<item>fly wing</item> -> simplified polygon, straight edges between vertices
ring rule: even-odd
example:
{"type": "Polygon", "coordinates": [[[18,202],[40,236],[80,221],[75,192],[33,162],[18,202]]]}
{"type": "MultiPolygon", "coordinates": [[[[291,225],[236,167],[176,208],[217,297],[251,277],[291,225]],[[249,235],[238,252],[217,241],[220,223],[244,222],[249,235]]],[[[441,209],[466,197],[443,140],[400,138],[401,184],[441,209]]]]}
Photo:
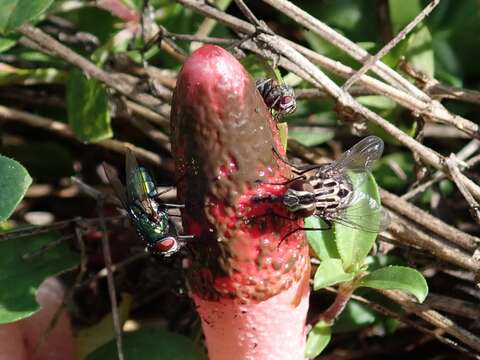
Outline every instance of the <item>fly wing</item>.
{"type": "Polygon", "coordinates": [[[156,187],[153,179],[146,169],[140,166],[139,165],[131,149],[127,148],[126,155],[126,170],[127,198],[130,203],[135,203],[141,206],[146,213],[151,218],[155,218],[158,208],[158,200],[153,198],[156,194],[156,187]]]}
{"type": "Polygon", "coordinates": [[[112,187],[116,195],[120,201],[123,207],[128,210],[128,203],[126,194],[125,189],[118,177],[117,171],[111,166],[104,162],[102,163],[103,167],[108,180],[112,187]]]}
{"type": "Polygon", "coordinates": [[[133,203],[137,200],[143,201],[146,197],[146,191],[142,187],[143,182],[141,178],[141,174],[139,171],[139,166],[137,161],[131,149],[127,147],[126,152],[125,164],[126,174],[126,181],[127,197],[130,203],[133,203]]]}
{"type": "Polygon", "coordinates": [[[375,161],[381,157],[384,147],[383,140],[375,136],[368,136],[360,141],[347,151],[337,160],[327,166],[328,170],[332,170],[338,172],[352,171],[357,173],[370,171],[375,161]]]}
{"type": "Polygon", "coordinates": [[[348,208],[344,209],[337,214],[329,216],[328,220],[354,229],[358,229],[367,232],[374,233],[378,233],[386,229],[390,223],[390,218],[388,212],[373,198],[364,192],[356,191],[353,194],[351,204],[348,208]]]}

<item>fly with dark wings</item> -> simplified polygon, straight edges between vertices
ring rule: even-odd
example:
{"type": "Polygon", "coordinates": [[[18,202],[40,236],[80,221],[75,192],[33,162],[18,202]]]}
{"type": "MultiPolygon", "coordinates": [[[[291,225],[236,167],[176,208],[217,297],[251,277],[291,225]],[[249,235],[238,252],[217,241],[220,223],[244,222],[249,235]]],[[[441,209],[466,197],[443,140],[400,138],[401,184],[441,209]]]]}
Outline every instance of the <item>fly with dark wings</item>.
{"type": "Polygon", "coordinates": [[[363,139],[348,150],[337,160],[331,163],[322,165],[309,165],[302,167],[293,167],[297,177],[284,183],[288,188],[284,195],[275,199],[264,197],[257,197],[252,200],[259,202],[280,202],[287,208],[294,218],[304,218],[312,215],[321,218],[327,223],[328,227],[324,229],[314,228],[306,228],[302,230],[326,230],[331,228],[331,224],[335,223],[363,231],[377,233],[385,229],[389,223],[389,216],[378,201],[359,189],[360,185],[367,179],[374,163],[381,157],[384,145],[382,140],[374,135],[363,139]],[[351,180],[354,176],[356,180],[355,185],[351,180]]]}

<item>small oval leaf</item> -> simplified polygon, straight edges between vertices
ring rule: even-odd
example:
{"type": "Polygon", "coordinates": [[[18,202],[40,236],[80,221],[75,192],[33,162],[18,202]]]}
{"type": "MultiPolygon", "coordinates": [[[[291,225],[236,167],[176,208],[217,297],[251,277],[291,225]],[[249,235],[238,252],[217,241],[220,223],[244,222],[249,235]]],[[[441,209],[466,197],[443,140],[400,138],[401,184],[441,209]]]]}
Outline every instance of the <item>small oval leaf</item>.
{"type": "Polygon", "coordinates": [[[391,266],[383,268],[374,271],[362,278],[360,285],[361,286],[379,289],[396,289],[408,292],[415,296],[420,303],[423,302],[428,294],[428,285],[422,274],[416,270],[408,267],[398,266],[391,266]]]}
{"type": "Polygon", "coordinates": [[[322,261],[315,274],[314,281],[314,289],[317,290],[330,286],[334,285],[338,283],[352,280],[354,276],[352,273],[346,273],[343,268],[343,263],[341,259],[335,259],[327,259],[322,261]]]}
{"type": "Polygon", "coordinates": [[[30,176],[25,168],[21,164],[14,160],[1,155],[0,156],[0,222],[5,221],[12,213],[25,194],[32,181],[30,176]]]}
{"type": "Polygon", "coordinates": [[[108,97],[105,89],[99,81],[85,77],[81,71],[77,70],[73,70],[69,75],[67,86],[67,99],[68,121],[77,138],[82,141],[87,142],[97,142],[112,137],[113,133],[110,124],[110,115],[108,101],[108,97]]]}
{"type": "Polygon", "coordinates": [[[311,330],[308,335],[305,353],[305,355],[308,359],[312,359],[316,357],[323,351],[330,341],[331,337],[331,326],[324,322],[320,321],[311,330]]]}

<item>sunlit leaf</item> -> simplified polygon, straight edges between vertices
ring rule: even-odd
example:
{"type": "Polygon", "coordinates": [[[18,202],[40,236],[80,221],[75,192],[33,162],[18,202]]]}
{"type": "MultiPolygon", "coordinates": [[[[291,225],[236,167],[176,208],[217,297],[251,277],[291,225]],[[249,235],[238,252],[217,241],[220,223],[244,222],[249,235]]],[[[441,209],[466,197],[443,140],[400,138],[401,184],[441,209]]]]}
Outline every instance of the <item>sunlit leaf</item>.
{"type": "Polygon", "coordinates": [[[352,280],[354,276],[352,273],[346,273],[343,268],[343,264],[341,259],[327,259],[322,261],[319,267],[317,268],[314,279],[314,289],[317,290],[330,286],[334,285],[338,283],[352,280]]]}
{"type": "Polygon", "coordinates": [[[67,106],[69,123],[77,138],[82,141],[87,142],[97,142],[112,137],[113,134],[110,125],[110,116],[107,93],[102,84],[97,80],[84,76],[80,70],[73,70],[69,75],[67,86],[67,106]]]}
{"type": "MultiPolygon", "coordinates": [[[[340,258],[335,242],[335,237],[332,229],[327,230],[309,231],[306,232],[309,243],[312,248],[317,255],[321,260],[326,260],[332,258],[340,258]]],[[[327,229],[327,224],[316,216],[312,216],[305,219],[305,228],[322,229],[327,229]]]]}
{"type": "Polygon", "coordinates": [[[416,297],[419,302],[423,302],[428,294],[428,285],[423,275],[416,270],[408,267],[398,266],[389,266],[389,267],[378,269],[365,276],[361,281],[360,285],[362,286],[380,289],[396,289],[408,292],[416,297]]]}
{"type": "Polygon", "coordinates": [[[25,194],[32,181],[31,177],[23,166],[16,161],[1,155],[0,156],[0,222],[5,221],[12,213],[25,194]]]}

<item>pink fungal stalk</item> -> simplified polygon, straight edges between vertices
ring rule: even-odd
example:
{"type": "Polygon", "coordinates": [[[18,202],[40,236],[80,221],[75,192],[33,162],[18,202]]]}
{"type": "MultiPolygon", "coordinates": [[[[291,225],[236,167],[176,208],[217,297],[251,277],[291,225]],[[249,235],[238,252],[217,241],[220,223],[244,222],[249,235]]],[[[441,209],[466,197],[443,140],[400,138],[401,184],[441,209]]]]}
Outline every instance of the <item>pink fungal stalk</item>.
{"type": "Polygon", "coordinates": [[[289,166],[283,163],[273,151],[274,146],[284,156],[277,126],[255,86],[255,82],[239,62],[228,52],[218,46],[206,45],[194,52],[186,61],[179,75],[172,105],[172,147],[176,162],[179,200],[186,205],[182,213],[185,234],[196,236],[188,244],[191,255],[187,270],[191,292],[201,318],[210,360],[268,360],[304,360],[305,340],[305,327],[309,290],[309,266],[308,247],[302,231],[291,232],[303,226],[303,221],[288,219],[289,215],[281,203],[255,201],[255,197],[281,196],[286,190],[285,181],[293,177],[289,166]]]}

